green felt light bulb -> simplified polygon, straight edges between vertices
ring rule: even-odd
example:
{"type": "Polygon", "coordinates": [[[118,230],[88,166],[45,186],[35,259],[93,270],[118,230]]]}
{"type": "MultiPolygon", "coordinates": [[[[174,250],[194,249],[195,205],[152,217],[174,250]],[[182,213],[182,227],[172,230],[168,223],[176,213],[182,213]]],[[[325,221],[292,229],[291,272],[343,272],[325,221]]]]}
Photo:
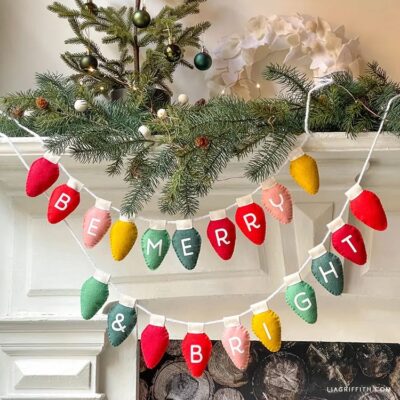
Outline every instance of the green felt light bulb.
{"type": "Polygon", "coordinates": [[[344,285],[343,267],[341,261],[335,254],[328,252],[323,245],[319,245],[309,251],[309,253],[312,258],[312,264],[311,269],[314,276],[319,283],[328,291],[332,294],[338,296],[342,294],[344,285]]]}
{"type": "Polygon", "coordinates": [[[307,283],[301,280],[300,275],[297,273],[285,277],[285,281],[287,285],[285,297],[287,303],[297,315],[307,322],[311,324],[315,323],[317,320],[317,305],[315,293],[313,288],[307,283]]]}
{"type": "Polygon", "coordinates": [[[172,244],[177,256],[182,264],[187,270],[191,270],[195,268],[197,263],[201,247],[201,237],[199,233],[192,225],[192,221],[190,220],[177,221],[177,229],[174,234],[172,240],[172,244]]]}
{"type": "Polygon", "coordinates": [[[150,270],[154,270],[158,268],[162,262],[166,255],[169,249],[171,240],[169,235],[166,229],[166,221],[152,221],[150,224],[150,228],[146,230],[141,239],[141,244],[142,250],[146,264],[150,270]]]}
{"type": "Polygon", "coordinates": [[[123,296],[120,300],[110,311],[108,315],[108,328],[107,332],[109,340],[112,346],[116,347],[120,345],[129,336],[136,325],[137,321],[137,314],[135,308],[135,300],[127,296],[123,296]]]}
{"type": "Polygon", "coordinates": [[[110,275],[98,270],[94,274],[94,275],[84,282],[81,289],[80,299],[81,307],[81,314],[84,319],[88,320],[94,317],[98,311],[102,308],[106,301],[109,295],[108,283],[110,279],[110,275]]]}

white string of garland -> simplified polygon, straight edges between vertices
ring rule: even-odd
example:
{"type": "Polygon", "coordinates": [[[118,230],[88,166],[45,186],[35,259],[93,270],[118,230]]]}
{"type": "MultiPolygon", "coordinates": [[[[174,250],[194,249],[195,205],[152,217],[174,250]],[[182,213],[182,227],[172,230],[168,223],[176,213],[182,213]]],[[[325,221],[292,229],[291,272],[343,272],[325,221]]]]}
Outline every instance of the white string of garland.
{"type": "MultiPolygon", "coordinates": [[[[379,127],[375,135],[367,156],[357,180],[358,185],[361,182],[367,169],[375,147],[379,137],[382,132],[389,111],[394,101],[400,98],[399,94],[390,99],[387,105],[379,127]]],[[[306,134],[301,146],[303,146],[311,135],[309,128],[309,120],[311,99],[312,93],[320,89],[333,83],[333,79],[324,79],[321,83],[313,88],[308,92],[304,125],[305,133],[306,134]]],[[[84,247],[66,219],[63,221],[67,229],[95,271],[98,269],[96,264],[84,247]]],[[[26,169],[29,170],[29,166],[22,155],[8,136],[0,132],[0,134],[10,146],[26,169]]],[[[275,297],[287,285],[284,281],[278,288],[265,299],[259,303],[267,303],[275,297]]],[[[18,126],[37,139],[44,145],[44,140],[38,134],[14,120],[18,126]]],[[[184,321],[166,317],[166,322],[189,326],[194,322],[184,321]]],[[[203,322],[204,326],[223,323],[225,319],[220,319],[203,322]]],[[[137,303],[135,307],[148,315],[154,315],[151,311],[137,303]]],[[[308,257],[298,270],[299,275],[311,260],[311,256],[308,257]]],[[[350,201],[348,198],[338,216],[339,217],[343,216],[350,201]]],[[[110,281],[109,285],[114,289],[119,296],[123,295],[116,285],[110,281]]],[[[253,312],[249,307],[248,309],[234,317],[242,317],[253,312]]],[[[323,246],[330,236],[329,229],[320,243],[323,246]]],[[[64,166],[60,162],[60,169],[70,178],[72,177],[64,166]]],[[[98,196],[94,193],[84,186],[87,193],[97,200],[98,196]]],[[[208,214],[194,219],[196,221],[208,218],[208,214]]],[[[149,219],[142,217],[136,217],[136,218],[149,223],[149,219]]],[[[254,194],[261,190],[261,186],[259,186],[250,194],[254,194]]],[[[225,209],[230,210],[236,206],[236,202],[225,209]]],[[[276,173],[277,174],[285,166],[288,160],[283,164],[276,173]]],[[[113,207],[114,210],[119,213],[119,209],[113,207]]],[[[176,221],[167,221],[173,225],[176,221]]],[[[45,196],[49,198],[47,191],[45,196]]]]}

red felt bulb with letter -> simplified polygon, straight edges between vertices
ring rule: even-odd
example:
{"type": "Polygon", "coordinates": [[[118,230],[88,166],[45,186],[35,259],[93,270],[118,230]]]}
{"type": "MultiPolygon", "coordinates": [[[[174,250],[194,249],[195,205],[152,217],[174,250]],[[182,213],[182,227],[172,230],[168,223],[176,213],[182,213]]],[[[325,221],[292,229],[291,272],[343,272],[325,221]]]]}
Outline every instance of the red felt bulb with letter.
{"type": "Polygon", "coordinates": [[[328,224],[328,228],[332,233],[332,244],[336,251],[341,255],[356,264],[363,265],[367,262],[367,256],[364,241],[360,231],[356,227],[349,224],[345,224],[341,218],[337,218],[328,224]]]}
{"type": "Polygon", "coordinates": [[[362,222],[373,229],[380,231],[386,230],[388,225],[385,211],[379,198],[375,193],[364,189],[358,184],[356,184],[346,192],[346,196],[350,199],[350,209],[354,216],[362,222]]]}
{"type": "Polygon", "coordinates": [[[266,221],[265,214],[261,206],[255,203],[254,202],[251,196],[246,196],[241,198],[237,199],[237,203],[238,207],[236,211],[235,218],[236,223],[239,227],[245,236],[255,244],[260,245],[264,242],[266,233],[266,221]]]}
{"type": "Polygon", "coordinates": [[[28,172],[26,183],[26,192],[27,196],[32,197],[36,197],[43,193],[47,190],[56,182],[59,177],[59,167],[58,162],[60,157],[54,155],[48,152],[47,151],[44,155],[33,162],[28,172]]]}
{"type": "Polygon", "coordinates": [[[224,260],[229,260],[232,256],[234,252],[236,240],[236,230],[235,226],[232,221],[227,218],[225,210],[219,210],[210,213],[210,221],[207,228],[207,236],[212,246],[218,255],[224,260]]]}
{"type": "Polygon", "coordinates": [[[84,185],[77,180],[70,178],[67,184],[63,184],[55,188],[50,197],[49,201],[47,214],[48,220],[51,224],[55,224],[63,220],[75,210],[78,206],[80,202],[80,191],[84,185]]]}
{"type": "Polygon", "coordinates": [[[182,343],[182,352],[188,368],[192,376],[197,378],[201,376],[206,368],[209,360],[211,356],[212,348],[212,344],[208,336],[204,333],[188,332],[185,337],[182,343]]]}

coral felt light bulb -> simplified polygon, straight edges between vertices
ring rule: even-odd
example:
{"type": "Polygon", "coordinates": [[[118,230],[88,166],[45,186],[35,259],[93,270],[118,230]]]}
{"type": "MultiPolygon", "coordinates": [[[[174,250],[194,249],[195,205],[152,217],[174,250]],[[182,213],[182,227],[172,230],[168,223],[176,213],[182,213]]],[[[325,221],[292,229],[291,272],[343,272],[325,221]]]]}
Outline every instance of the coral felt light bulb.
{"type": "Polygon", "coordinates": [[[143,331],[141,335],[141,348],[144,360],[147,367],[151,369],[155,368],[159,363],[165,354],[169,344],[169,334],[165,326],[165,316],[154,315],[152,314],[150,318],[150,323],[143,331]]]}
{"type": "Polygon", "coordinates": [[[232,317],[228,318],[224,318],[224,323],[225,329],[223,333],[221,341],[223,346],[229,357],[233,363],[238,369],[243,370],[247,368],[249,362],[250,356],[250,335],[246,328],[240,323],[239,317],[232,317]]]}
{"type": "Polygon", "coordinates": [[[327,226],[332,235],[331,241],[333,246],[338,253],[354,263],[360,265],[364,265],[367,260],[367,256],[364,241],[360,231],[355,226],[345,223],[342,218],[337,218],[327,225],[327,226]]]}
{"type": "Polygon", "coordinates": [[[251,195],[239,198],[236,202],[238,206],[235,215],[235,219],[236,223],[244,235],[256,245],[260,245],[264,242],[266,233],[266,223],[265,214],[261,206],[255,203],[254,202],[251,195]]]}
{"type": "Polygon", "coordinates": [[[353,215],[362,222],[373,229],[380,231],[386,230],[388,225],[385,211],[379,198],[375,193],[364,189],[358,184],[356,184],[346,192],[346,196],[350,199],[350,209],[353,215]]]}
{"type": "Polygon", "coordinates": [[[85,214],[83,222],[83,239],[84,245],[88,248],[92,248],[99,243],[106,233],[112,224],[110,211],[111,207],[111,202],[98,198],[97,197],[95,205],[88,210],[85,214]]]}
{"type": "Polygon", "coordinates": [[[232,256],[234,252],[236,240],[236,228],[232,221],[226,217],[226,210],[220,210],[216,211],[210,212],[210,221],[207,228],[207,236],[212,246],[218,255],[224,260],[229,260],[232,256]]]}
{"type": "Polygon", "coordinates": [[[50,197],[48,205],[48,209],[47,214],[48,220],[51,224],[55,224],[63,220],[71,214],[78,206],[80,202],[80,192],[83,187],[83,184],[71,177],[66,184],[63,184],[55,188],[50,197]]]}
{"type": "Polygon", "coordinates": [[[121,215],[119,220],[115,221],[111,228],[110,235],[110,242],[112,255],[115,261],[119,261],[123,260],[127,256],[131,250],[136,241],[138,233],[136,225],[131,218],[121,215]]]}
{"type": "Polygon", "coordinates": [[[287,224],[291,222],[293,217],[293,207],[292,198],[290,193],[288,189],[284,186],[280,184],[273,178],[268,178],[262,185],[262,201],[265,208],[269,214],[283,224],[287,224]]]}
{"type": "Polygon", "coordinates": [[[290,173],[295,182],[309,194],[314,195],[318,192],[319,188],[319,175],[318,166],[315,160],[310,156],[304,153],[301,148],[296,148],[290,155],[290,173]]]}
{"type": "Polygon", "coordinates": [[[200,252],[202,239],[199,233],[193,226],[191,220],[183,220],[181,221],[177,221],[176,226],[177,229],[174,234],[172,238],[172,244],[176,254],[182,264],[186,269],[190,270],[195,269],[200,252]]]}
{"type": "Polygon", "coordinates": [[[53,154],[47,151],[44,155],[33,162],[28,172],[26,183],[26,192],[27,196],[31,197],[35,197],[43,193],[47,190],[56,182],[59,177],[59,164],[58,164],[60,157],[53,154]]]}

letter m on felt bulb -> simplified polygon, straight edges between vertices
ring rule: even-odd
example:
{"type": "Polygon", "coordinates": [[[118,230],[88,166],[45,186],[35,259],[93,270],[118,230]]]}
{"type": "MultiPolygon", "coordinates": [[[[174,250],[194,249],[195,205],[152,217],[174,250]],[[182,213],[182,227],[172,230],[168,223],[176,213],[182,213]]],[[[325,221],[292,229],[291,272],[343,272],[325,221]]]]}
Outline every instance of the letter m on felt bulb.
{"type": "Polygon", "coordinates": [[[149,269],[154,270],[158,268],[161,264],[167,253],[169,249],[171,240],[169,235],[165,228],[166,226],[166,221],[152,221],[150,224],[150,228],[144,233],[141,240],[142,250],[144,257],[146,263],[149,269]]]}

